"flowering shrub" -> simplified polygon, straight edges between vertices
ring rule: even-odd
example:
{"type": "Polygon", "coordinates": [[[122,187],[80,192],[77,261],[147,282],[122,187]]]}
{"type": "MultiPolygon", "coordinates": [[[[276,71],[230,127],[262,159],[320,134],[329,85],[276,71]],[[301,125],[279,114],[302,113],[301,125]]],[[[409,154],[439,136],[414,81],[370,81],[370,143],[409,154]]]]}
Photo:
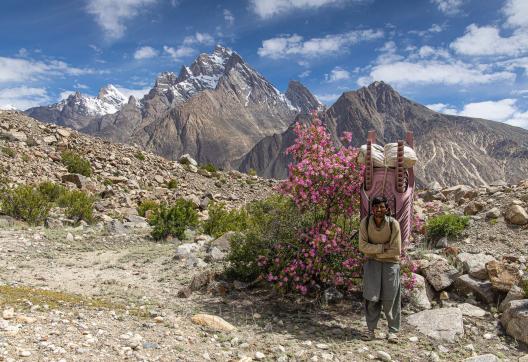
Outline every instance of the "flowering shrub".
{"type": "MultiPolygon", "coordinates": [[[[286,150],[293,158],[294,162],[288,166],[289,178],[280,184],[278,190],[293,201],[301,214],[309,216],[311,220],[310,226],[297,230],[297,238],[292,242],[277,242],[271,245],[271,253],[259,256],[259,266],[266,271],[265,279],[282,291],[295,290],[303,294],[329,285],[350,288],[360,279],[362,259],[356,244],[352,241],[353,223],[355,216],[357,226],[357,213],[360,201],[359,193],[363,179],[364,168],[356,163],[358,150],[350,146],[335,147],[329,133],[315,115],[313,122],[308,125],[296,124],[294,130],[297,136],[295,143],[286,150]]],[[[342,139],[343,143],[350,143],[352,134],[346,131],[342,139]]]]}

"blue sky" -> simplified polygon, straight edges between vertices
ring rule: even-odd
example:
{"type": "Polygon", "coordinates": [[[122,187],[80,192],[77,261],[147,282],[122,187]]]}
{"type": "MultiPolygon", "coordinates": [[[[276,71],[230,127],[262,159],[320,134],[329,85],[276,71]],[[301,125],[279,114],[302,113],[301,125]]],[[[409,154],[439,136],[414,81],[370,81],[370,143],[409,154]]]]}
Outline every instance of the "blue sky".
{"type": "Polygon", "coordinates": [[[285,91],[289,79],[299,79],[325,103],[331,105],[342,92],[356,89],[375,80],[384,80],[405,96],[441,112],[487,118],[528,128],[528,0],[293,0],[195,1],[187,0],[105,0],[35,1],[3,0],[0,5],[0,107],[10,105],[23,109],[31,106],[54,103],[73,90],[94,96],[102,86],[111,82],[127,94],[141,95],[150,89],[157,74],[163,71],[178,71],[183,64],[190,64],[200,52],[211,52],[216,43],[232,48],[279,89],[285,91]]]}

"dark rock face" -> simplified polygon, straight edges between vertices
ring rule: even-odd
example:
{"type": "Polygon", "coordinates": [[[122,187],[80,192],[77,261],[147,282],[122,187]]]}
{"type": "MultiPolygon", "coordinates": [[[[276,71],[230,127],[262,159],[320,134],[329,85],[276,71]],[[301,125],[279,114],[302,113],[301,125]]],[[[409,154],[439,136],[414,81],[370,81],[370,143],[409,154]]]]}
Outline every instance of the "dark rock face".
{"type": "MultiPolygon", "coordinates": [[[[383,144],[403,139],[407,130],[414,131],[415,144],[418,160],[415,170],[418,185],[426,185],[435,181],[444,186],[456,184],[485,185],[500,179],[513,184],[524,178],[528,171],[528,131],[501,123],[480,119],[445,115],[433,111],[401,96],[388,85],[382,82],[375,82],[367,87],[345,93],[321,117],[335,140],[345,131],[351,131],[353,135],[352,145],[358,146],[366,142],[368,130],[376,130],[378,143],[383,144]]],[[[245,157],[240,170],[254,168],[260,176],[284,178],[287,172],[280,168],[288,164],[282,151],[292,144],[285,144],[286,137],[293,142],[294,138],[288,138],[289,129],[280,136],[274,135],[261,140],[245,157]]]]}
{"type": "Polygon", "coordinates": [[[286,97],[294,107],[298,109],[300,113],[308,113],[312,111],[323,111],[325,108],[323,104],[303,85],[298,81],[293,80],[288,83],[288,88],[285,94],[286,97]]]}

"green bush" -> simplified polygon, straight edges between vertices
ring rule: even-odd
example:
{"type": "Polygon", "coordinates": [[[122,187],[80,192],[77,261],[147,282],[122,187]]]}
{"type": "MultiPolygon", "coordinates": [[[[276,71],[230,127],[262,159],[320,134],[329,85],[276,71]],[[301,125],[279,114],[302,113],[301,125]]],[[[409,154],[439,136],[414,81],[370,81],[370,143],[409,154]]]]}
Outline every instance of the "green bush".
{"type": "Polygon", "coordinates": [[[216,166],[211,163],[207,163],[199,167],[211,173],[216,173],[218,170],[216,166]]]}
{"type": "Polygon", "coordinates": [[[87,177],[91,176],[92,172],[91,165],[89,160],[83,158],[71,151],[64,151],[61,155],[62,162],[67,168],[69,173],[75,173],[80,174],[87,177]]]}
{"type": "Polygon", "coordinates": [[[523,279],[521,282],[521,288],[523,289],[525,298],[528,298],[528,279],[523,279]]]}
{"type": "Polygon", "coordinates": [[[175,179],[171,179],[167,184],[167,188],[170,189],[176,189],[178,186],[178,181],[175,179]]]}
{"type": "Polygon", "coordinates": [[[155,200],[147,199],[141,201],[137,208],[138,214],[139,215],[143,217],[145,217],[147,210],[151,210],[155,211],[160,205],[158,204],[160,203],[155,200]]]}
{"type": "Polygon", "coordinates": [[[16,154],[15,150],[13,148],[7,147],[2,147],[2,152],[7,156],[11,158],[14,158],[16,154]]]}
{"type": "Polygon", "coordinates": [[[65,216],[77,222],[83,220],[89,223],[93,222],[93,204],[95,200],[94,197],[82,191],[78,190],[68,190],[61,195],[57,202],[59,206],[65,208],[65,216]]]}
{"type": "Polygon", "coordinates": [[[154,239],[158,240],[163,239],[169,236],[173,236],[182,239],[186,228],[196,226],[198,225],[198,214],[195,206],[192,202],[179,198],[172,206],[162,205],[156,209],[151,220],[148,222],[153,226],[152,235],[154,239]]]}
{"type": "Polygon", "coordinates": [[[137,152],[133,155],[139,160],[144,161],[145,159],[145,158],[144,154],[140,151],[137,152]]]}
{"type": "Polygon", "coordinates": [[[29,185],[20,185],[13,189],[4,188],[0,196],[0,208],[4,214],[23,220],[32,225],[37,225],[42,223],[48,215],[51,205],[46,196],[37,189],[29,185]]]}
{"type": "Polygon", "coordinates": [[[227,210],[224,203],[211,202],[208,206],[209,219],[204,222],[203,227],[205,233],[216,238],[228,231],[242,231],[246,229],[248,225],[248,212],[244,209],[236,210],[238,209],[227,210]]]}
{"type": "Polygon", "coordinates": [[[186,158],[183,158],[179,160],[179,163],[183,165],[190,165],[190,161],[186,158]]]}
{"type": "Polygon", "coordinates": [[[69,191],[63,186],[50,181],[44,181],[37,186],[38,191],[45,196],[48,202],[54,203],[63,195],[69,191]]]}
{"type": "Polygon", "coordinates": [[[250,203],[247,207],[248,216],[247,227],[242,233],[236,234],[230,240],[230,251],[227,257],[229,264],[226,272],[228,277],[245,281],[251,281],[255,279],[265,271],[264,267],[258,265],[257,257],[262,256],[273,259],[273,244],[280,243],[285,245],[298,243],[299,236],[298,231],[307,227],[311,221],[307,215],[301,215],[291,199],[281,196],[274,196],[267,199],[250,203]]]}
{"type": "Polygon", "coordinates": [[[257,174],[256,170],[252,168],[250,168],[247,173],[248,175],[252,176],[256,176],[257,174]]]}
{"type": "Polygon", "coordinates": [[[452,214],[446,214],[433,217],[427,221],[426,228],[426,234],[429,239],[438,239],[442,237],[458,237],[462,232],[469,224],[469,218],[465,216],[460,216],[452,214]]]}

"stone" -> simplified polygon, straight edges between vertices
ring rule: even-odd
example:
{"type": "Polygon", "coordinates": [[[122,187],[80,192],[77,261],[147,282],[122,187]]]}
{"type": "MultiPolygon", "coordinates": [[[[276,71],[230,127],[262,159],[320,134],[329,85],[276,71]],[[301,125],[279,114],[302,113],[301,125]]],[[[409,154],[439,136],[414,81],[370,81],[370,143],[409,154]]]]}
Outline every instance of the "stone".
{"type": "Polygon", "coordinates": [[[6,308],[8,309],[4,309],[2,313],[2,318],[6,320],[9,320],[14,318],[15,316],[14,309],[12,308],[6,308]]]}
{"type": "Polygon", "coordinates": [[[506,296],[499,306],[499,312],[504,312],[509,302],[515,300],[520,300],[525,298],[525,294],[523,290],[518,286],[514,284],[506,296]]]}
{"type": "Polygon", "coordinates": [[[463,312],[461,313],[465,316],[477,317],[481,317],[485,316],[487,312],[481,308],[478,307],[468,303],[463,303],[456,306],[463,312]]]}
{"type": "Polygon", "coordinates": [[[484,209],[485,205],[484,203],[477,201],[472,201],[468,203],[464,209],[464,215],[475,215],[477,214],[484,209]]]}
{"type": "Polygon", "coordinates": [[[222,251],[223,252],[229,252],[231,248],[230,247],[230,240],[232,236],[236,234],[236,232],[232,231],[230,231],[225,233],[221,236],[214,240],[210,243],[210,247],[216,247],[222,251]]]}
{"type": "Polygon", "coordinates": [[[190,320],[194,323],[206,327],[213,330],[220,331],[230,332],[236,329],[233,325],[229,323],[220,317],[212,315],[204,314],[195,314],[190,320]]]}
{"type": "Polygon", "coordinates": [[[473,254],[465,252],[457,254],[455,261],[458,268],[464,273],[469,273],[473,277],[478,279],[483,280],[487,279],[488,275],[486,268],[486,263],[496,259],[494,257],[486,254],[481,253],[477,254],[473,254]]]}
{"type": "Polygon", "coordinates": [[[458,308],[442,308],[438,309],[426,310],[411,315],[406,318],[409,324],[417,328],[419,332],[436,340],[443,341],[451,343],[455,342],[458,337],[462,337],[464,334],[462,311],[458,308]]]}
{"type": "Polygon", "coordinates": [[[501,216],[501,212],[500,212],[499,208],[495,207],[486,212],[486,218],[489,219],[496,219],[500,217],[501,216]]]}
{"type": "Polygon", "coordinates": [[[524,208],[522,206],[513,204],[514,205],[510,205],[508,209],[506,210],[505,215],[506,220],[512,224],[517,225],[523,225],[528,224],[528,214],[524,208]]]}
{"type": "Polygon", "coordinates": [[[192,158],[189,154],[182,154],[184,155],[180,156],[179,160],[178,160],[180,164],[185,164],[194,166],[198,166],[198,165],[197,161],[192,158]]]}
{"type": "Polygon", "coordinates": [[[160,347],[157,343],[151,342],[144,342],[143,345],[143,349],[159,349],[160,347]]]}
{"type": "Polygon", "coordinates": [[[440,259],[432,261],[425,267],[422,270],[427,280],[433,287],[437,292],[439,292],[449,287],[460,274],[460,272],[455,268],[451,266],[448,262],[443,259],[440,259]]]}
{"type": "Polygon", "coordinates": [[[69,130],[62,128],[58,128],[56,131],[56,133],[60,135],[61,137],[65,138],[69,138],[71,136],[71,132],[69,130]]]}
{"type": "Polygon", "coordinates": [[[141,348],[143,344],[143,338],[142,336],[138,334],[134,334],[134,335],[130,337],[127,341],[127,346],[134,350],[137,350],[141,348]]]}
{"type": "Polygon", "coordinates": [[[513,285],[517,285],[521,279],[521,275],[519,272],[518,265],[508,262],[504,260],[500,261],[494,260],[486,263],[486,267],[488,274],[489,279],[494,289],[504,292],[508,292],[513,285]]]}
{"type": "Polygon", "coordinates": [[[192,295],[192,291],[190,287],[182,287],[179,291],[178,289],[177,296],[179,298],[188,298],[192,295]]]}
{"type": "Polygon", "coordinates": [[[519,358],[518,362],[528,362],[528,354],[526,355],[525,355],[519,358]]]}
{"type": "Polygon", "coordinates": [[[216,247],[211,248],[209,254],[212,260],[217,261],[223,260],[226,256],[226,254],[220,250],[220,249],[215,246],[216,247]]]}
{"type": "Polygon", "coordinates": [[[500,361],[495,355],[491,354],[487,354],[483,355],[480,355],[464,359],[463,362],[498,362],[500,361]]]}
{"type": "Polygon", "coordinates": [[[128,234],[129,230],[118,220],[114,219],[105,224],[105,227],[108,233],[112,235],[121,235],[128,234]]]}
{"type": "Polygon", "coordinates": [[[404,288],[403,291],[404,298],[408,299],[411,305],[415,309],[419,311],[427,309],[431,309],[431,304],[428,295],[427,290],[426,281],[424,277],[418,274],[412,273],[413,277],[415,280],[415,287],[411,290],[404,288]]]}
{"type": "Polygon", "coordinates": [[[26,350],[23,350],[19,351],[18,355],[21,357],[29,357],[31,356],[31,352],[26,350]]]}
{"type": "Polygon", "coordinates": [[[201,289],[206,287],[214,280],[215,274],[213,271],[208,270],[203,272],[195,274],[192,278],[190,286],[191,291],[197,291],[201,289]]]}
{"type": "Polygon", "coordinates": [[[465,274],[456,279],[455,283],[455,287],[459,292],[469,294],[467,293],[472,293],[479,299],[488,304],[492,304],[495,302],[496,296],[492,289],[492,284],[488,281],[482,281],[465,274]]]}
{"type": "Polygon", "coordinates": [[[501,315],[501,323],[505,329],[506,333],[518,341],[528,344],[528,328],[525,327],[528,326],[528,299],[518,300],[510,301],[505,308],[505,312],[501,315]]]}
{"type": "Polygon", "coordinates": [[[53,135],[49,135],[51,136],[47,136],[43,137],[42,141],[46,144],[52,144],[56,142],[57,142],[57,138],[53,135]]]}
{"type": "Polygon", "coordinates": [[[200,248],[198,244],[194,243],[186,243],[179,245],[176,249],[176,256],[182,258],[186,257],[199,251],[200,248]]]}
{"type": "Polygon", "coordinates": [[[392,358],[390,354],[384,351],[376,351],[376,358],[382,361],[386,361],[387,362],[392,361],[392,358]]]}
{"type": "Polygon", "coordinates": [[[61,180],[64,184],[69,182],[75,184],[77,188],[81,189],[86,188],[87,185],[89,181],[89,178],[79,174],[72,173],[68,174],[65,174],[61,176],[61,180]]]}
{"type": "Polygon", "coordinates": [[[324,303],[329,304],[335,304],[343,300],[344,297],[343,294],[334,287],[329,287],[324,291],[323,295],[323,299],[324,303]]]}
{"type": "Polygon", "coordinates": [[[255,358],[258,360],[262,360],[266,357],[264,353],[257,351],[255,354],[255,358]]]}

